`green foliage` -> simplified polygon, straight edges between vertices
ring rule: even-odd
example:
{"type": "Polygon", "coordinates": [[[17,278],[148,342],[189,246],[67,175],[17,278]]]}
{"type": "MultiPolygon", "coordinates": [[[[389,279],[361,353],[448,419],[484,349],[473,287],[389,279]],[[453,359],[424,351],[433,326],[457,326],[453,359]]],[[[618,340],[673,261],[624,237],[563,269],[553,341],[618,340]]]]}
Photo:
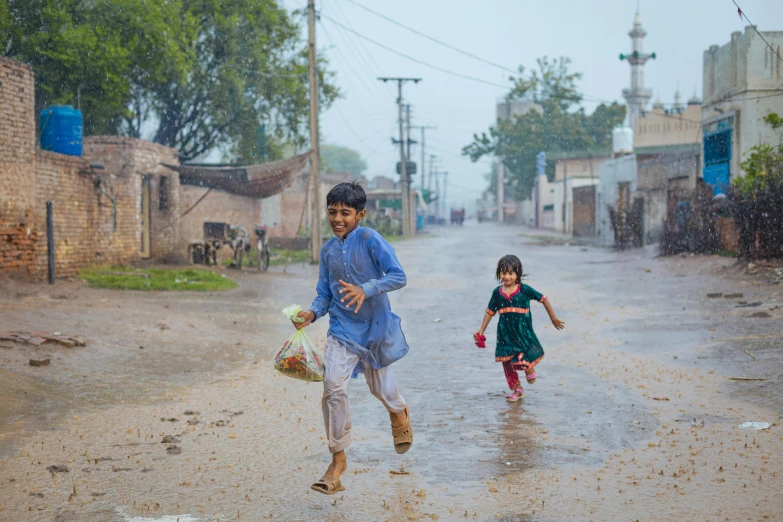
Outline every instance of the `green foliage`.
{"type": "MultiPolygon", "coordinates": [[[[288,249],[271,249],[272,257],[271,256],[270,266],[276,266],[284,265],[288,262],[289,251],[288,249]]],[[[311,253],[309,249],[303,250],[290,250],[291,258],[289,264],[305,263],[309,263],[311,258],[311,253]]]]}
{"type": "MultiPolygon", "coordinates": [[[[610,105],[602,104],[589,116],[582,107],[576,108],[582,98],[575,87],[582,74],[569,72],[570,59],[563,58],[551,60],[545,57],[538,60],[538,69],[526,74],[524,68],[519,68],[519,77],[511,79],[513,86],[507,97],[507,101],[529,101],[538,105],[525,115],[500,120],[485,132],[475,135],[472,143],[463,148],[463,153],[475,161],[486,155],[493,155],[502,159],[510,179],[514,198],[519,200],[529,197],[536,176],[535,155],[542,150],[548,153],[607,148],[611,147],[611,130],[625,118],[625,107],[615,102],[610,105]]],[[[551,162],[547,167],[547,174],[551,178],[554,168],[551,162]]]]}
{"type": "Polygon", "coordinates": [[[220,291],[232,289],[238,287],[237,283],[221,274],[206,269],[134,269],[130,267],[117,267],[95,266],[82,269],[79,273],[80,277],[86,281],[91,288],[99,288],[129,290],[186,291],[220,291]]]}
{"type": "MultiPolygon", "coordinates": [[[[307,50],[300,28],[301,17],[282,8],[276,0],[204,0],[197,2],[182,0],[0,0],[0,53],[32,65],[36,75],[36,109],[55,104],[79,104],[85,116],[85,134],[124,134],[141,138],[143,125],[155,124],[153,141],[177,148],[186,160],[220,146],[239,161],[254,161],[261,157],[276,159],[281,155],[281,143],[290,141],[302,146],[307,140],[306,126],[309,109],[307,50]],[[259,124],[267,126],[269,147],[265,156],[257,149],[259,124]]],[[[326,108],[339,94],[322,60],[319,73],[320,103],[326,108]]]]}
{"type": "Polygon", "coordinates": [[[145,25],[138,29],[118,18],[117,8],[105,1],[87,2],[78,0],[0,0],[0,28],[5,25],[8,29],[0,31],[0,53],[31,65],[36,75],[36,111],[53,104],[70,104],[82,108],[85,117],[84,126],[86,134],[107,134],[120,132],[125,118],[130,117],[129,103],[135,86],[168,75],[177,75],[185,59],[184,52],[169,45],[160,33],[172,32],[164,22],[176,15],[177,2],[133,0],[122,0],[122,9],[126,16],[143,18],[145,25]]]}
{"type": "Polygon", "coordinates": [[[358,152],[347,147],[336,145],[322,145],[320,148],[320,153],[324,168],[334,172],[345,172],[350,173],[357,177],[361,176],[363,172],[367,169],[367,165],[358,152]]]}
{"type": "MultiPolygon", "coordinates": [[[[752,199],[755,193],[765,190],[771,182],[778,185],[783,184],[783,137],[777,146],[762,144],[751,147],[750,152],[740,165],[745,174],[744,176],[735,178],[732,183],[733,187],[742,199],[752,199]]],[[[773,128],[780,133],[783,128],[783,119],[777,113],[769,113],[763,120],[773,128]]]]}

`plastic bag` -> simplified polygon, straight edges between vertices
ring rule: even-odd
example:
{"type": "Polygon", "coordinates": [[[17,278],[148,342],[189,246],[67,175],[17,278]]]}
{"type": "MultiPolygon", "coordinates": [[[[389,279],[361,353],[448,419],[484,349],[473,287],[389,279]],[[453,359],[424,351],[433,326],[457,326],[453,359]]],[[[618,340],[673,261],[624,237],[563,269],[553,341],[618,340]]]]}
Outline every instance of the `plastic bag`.
{"type": "MultiPolygon", "coordinates": [[[[290,377],[310,382],[320,382],[324,380],[324,365],[322,355],[303,330],[297,330],[282,346],[274,359],[274,368],[279,372],[290,377]]],[[[286,308],[281,312],[290,320],[296,322],[304,322],[303,318],[297,317],[302,308],[296,304],[286,308]]]]}

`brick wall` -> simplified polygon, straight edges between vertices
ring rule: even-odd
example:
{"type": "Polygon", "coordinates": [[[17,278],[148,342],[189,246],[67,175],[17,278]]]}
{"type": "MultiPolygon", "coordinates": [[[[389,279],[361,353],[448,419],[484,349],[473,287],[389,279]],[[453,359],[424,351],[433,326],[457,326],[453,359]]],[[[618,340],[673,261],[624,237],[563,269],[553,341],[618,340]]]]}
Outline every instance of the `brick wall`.
{"type": "Polygon", "coordinates": [[[133,138],[112,136],[85,137],[84,149],[89,161],[103,165],[106,173],[111,173],[115,182],[125,187],[127,192],[122,202],[123,221],[134,228],[130,235],[131,244],[122,248],[135,253],[135,259],[140,259],[142,224],[141,207],[142,185],[145,179],[149,179],[150,193],[151,258],[158,260],[175,261],[184,261],[186,249],[182,249],[179,218],[180,212],[180,188],[178,174],[164,165],[179,165],[176,150],[162,145],[133,138]],[[161,179],[164,179],[165,204],[161,205],[161,179]]]}
{"type": "MultiPolygon", "coordinates": [[[[251,238],[251,244],[255,247],[256,239],[254,232],[254,226],[259,223],[261,211],[261,200],[240,196],[217,190],[212,190],[197,206],[185,216],[180,218],[180,225],[182,241],[180,247],[186,255],[189,242],[203,240],[203,222],[220,222],[244,226],[251,238]]],[[[180,188],[180,213],[186,212],[209,189],[183,184],[180,188]]]]}
{"type": "Polygon", "coordinates": [[[16,273],[29,274],[33,271],[37,236],[38,232],[34,224],[32,209],[34,205],[36,160],[35,150],[34,91],[34,77],[31,67],[7,58],[0,56],[0,273],[16,273]]]}
{"type": "Polygon", "coordinates": [[[34,75],[31,67],[7,58],[0,56],[0,221],[10,225],[24,222],[26,215],[34,201],[35,162],[34,75]]]}

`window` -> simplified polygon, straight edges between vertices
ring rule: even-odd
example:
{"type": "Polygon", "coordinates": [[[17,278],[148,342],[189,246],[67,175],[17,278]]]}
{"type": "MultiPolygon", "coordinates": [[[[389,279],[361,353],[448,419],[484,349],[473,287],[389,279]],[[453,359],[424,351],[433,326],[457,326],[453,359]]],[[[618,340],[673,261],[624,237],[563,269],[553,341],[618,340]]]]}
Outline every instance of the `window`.
{"type": "Polygon", "coordinates": [[[159,209],[164,210],[168,209],[169,205],[169,181],[167,176],[160,176],[159,191],[159,209]]]}

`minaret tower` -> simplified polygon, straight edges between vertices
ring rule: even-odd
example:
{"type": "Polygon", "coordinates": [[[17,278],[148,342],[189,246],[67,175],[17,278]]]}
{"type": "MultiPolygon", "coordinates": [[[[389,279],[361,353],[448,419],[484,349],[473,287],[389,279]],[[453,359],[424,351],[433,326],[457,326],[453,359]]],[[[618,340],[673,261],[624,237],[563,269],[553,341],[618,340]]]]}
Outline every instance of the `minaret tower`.
{"type": "Polygon", "coordinates": [[[635,15],[633,29],[628,33],[632,40],[632,51],[630,55],[620,54],[620,60],[627,60],[631,66],[631,87],[628,89],[623,89],[623,95],[626,100],[628,111],[628,123],[631,129],[635,130],[636,122],[652,96],[652,91],[644,88],[644,66],[648,59],[656,59],[656,53],[646,54],[643,51],[643,39],[647,34],[642,26],[638,9],[635,15]]]}

